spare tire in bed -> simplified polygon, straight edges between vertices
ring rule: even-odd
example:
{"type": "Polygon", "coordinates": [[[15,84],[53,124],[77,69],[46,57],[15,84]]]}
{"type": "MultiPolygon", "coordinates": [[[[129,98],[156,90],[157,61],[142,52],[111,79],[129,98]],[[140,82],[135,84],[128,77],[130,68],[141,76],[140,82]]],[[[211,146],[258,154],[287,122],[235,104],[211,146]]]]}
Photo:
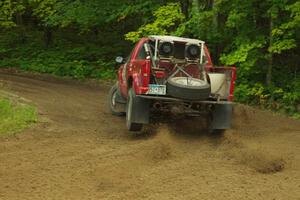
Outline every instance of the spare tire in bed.
{"type": "Polygon", "coordinates": [[[204,100],[210,97],[211,89],[210,84],[203,80],[187,77],[173,77],[168,79],[167,84],[167,94],[173,97],[190,100],[204,100]]]}

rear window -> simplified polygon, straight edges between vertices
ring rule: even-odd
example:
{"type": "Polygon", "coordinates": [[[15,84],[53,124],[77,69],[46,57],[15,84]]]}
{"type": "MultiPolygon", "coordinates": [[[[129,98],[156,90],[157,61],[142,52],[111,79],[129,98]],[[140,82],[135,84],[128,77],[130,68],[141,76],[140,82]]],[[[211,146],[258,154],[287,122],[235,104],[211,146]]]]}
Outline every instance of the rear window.
{"type": "Polygon", "coordinates": [[[139,50],[137,55],[136,59],[140,59],[138,60],[142,59],[146,59],[146,54],[145,50],[144,45],[142,45],[139,50]]]}

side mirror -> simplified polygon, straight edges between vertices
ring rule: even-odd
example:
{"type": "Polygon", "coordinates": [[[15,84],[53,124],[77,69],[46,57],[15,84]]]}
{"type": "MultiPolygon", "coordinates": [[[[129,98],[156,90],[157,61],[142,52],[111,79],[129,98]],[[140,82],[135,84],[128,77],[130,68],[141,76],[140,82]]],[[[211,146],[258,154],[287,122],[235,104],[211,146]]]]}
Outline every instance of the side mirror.
{"type": "Polygon", "coordinates": [[[119,57],[116,57],[115,61],[117,62],[115,63],[123,64],[124,62],[124,58],[120,56],[118,56],[119,57]]]}

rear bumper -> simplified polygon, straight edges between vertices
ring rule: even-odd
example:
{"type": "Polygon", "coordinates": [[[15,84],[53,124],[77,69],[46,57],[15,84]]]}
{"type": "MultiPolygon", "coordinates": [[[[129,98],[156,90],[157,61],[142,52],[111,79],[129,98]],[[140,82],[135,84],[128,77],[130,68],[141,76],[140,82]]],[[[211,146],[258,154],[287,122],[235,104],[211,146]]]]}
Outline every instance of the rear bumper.
{"type": "Polygon", "coordinates": [[[201,104],[219,104],[224,105],[224,104],[228,105],[232,105],[235,103],[230,101],[225,101],[207,100],[198,101],[192,100],[180,99],[172,97],[163,96],[145,95],[135,95],[138,97],[148,99],[160,101],[165,101],[182,102],[198,103],[201,104]]]}

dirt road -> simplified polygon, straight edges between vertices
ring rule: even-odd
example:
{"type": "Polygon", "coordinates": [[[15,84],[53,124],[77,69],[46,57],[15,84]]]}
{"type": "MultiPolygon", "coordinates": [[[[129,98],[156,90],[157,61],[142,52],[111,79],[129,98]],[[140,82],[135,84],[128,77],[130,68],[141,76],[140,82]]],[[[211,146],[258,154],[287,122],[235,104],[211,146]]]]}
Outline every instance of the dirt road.
{"type": "Polygon", "coordinates": [[[83,83],[76,81],[62,80],[45,76],[30,76],[7,74],[0,72],[0,85],[15,94],[28,100],[38,108],[40,117],[40,123],[16,136],[8,138],[0,138],[0,200],[30,200],[55,199],[59,200],[112,199],[210,199],[229,199],[288,200],[300,199],[300,122],[242,106],[236,106],[233,129],[228,131],[222,136],[212,136],[200,130],[191,122],[178,122],[171,124],[160,124],[158,129],[142,136],[134,136],[126,131],[124,119],[112,116],[106,109],[106,98],[109,86],[103,83],[83,83]]]}

